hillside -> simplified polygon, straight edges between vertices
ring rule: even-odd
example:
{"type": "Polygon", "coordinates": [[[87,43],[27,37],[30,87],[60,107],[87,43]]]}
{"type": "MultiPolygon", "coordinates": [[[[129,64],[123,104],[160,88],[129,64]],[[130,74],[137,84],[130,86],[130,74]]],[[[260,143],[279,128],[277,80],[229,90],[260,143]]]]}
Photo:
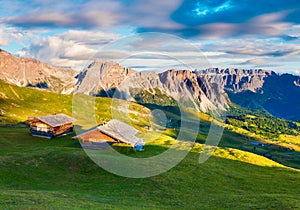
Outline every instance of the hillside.
{"type": "MultiPolygon", "coordinates": [[[[58,113],[64,113],[72,116],[72,102],[73,96],[71,95],[60,94],[41,90],[30,87],[20,87],[13,85],[0,81],[0,124],[4,124],[19,123],[25,122],[29,117],[53,114],[58,113]]],[[[98,123],[102,123],[110,119],[111,119],[111,106],[112,100],[108,98],[96,98],[95,102],[97,107],[101,105],[101,109],[96,110],[96,119],[98,123]]],[[[134,103],[130,103],[129,110],[133,109],[138,111],[142,109],[144,113],[149,111],[143,107],[134,103]]],[[[144,120],[144,117],[140,116],[138,117],[142,120],[144,120]]]]}
{"type": "MultiPolygon", "coordinates": [[[[213,157],[203,164],[198,163],[199,153],[201,146],[196,145],[194,150],[178,165],[169,171],[154,177],[143,179],[133,179],[116,176],[105,171],[93,163],[87,156],[76,141],[71,140],[69,136],[51,141],[30,136],[27,128],[0,128],[0,143],[1,147],[0,166],[0,207],[6,209],[86,209],[90,208],[95,209],[174,209],[174,207],[188,209],[221,209],[225,207],[231,209],[300,209],[299,193],[300,172],[284,168],[280,165],[263,157],[232,149],[218,149],[213,157]]],[[[137,153],[125,147],[116,148],[131,156],[138,157],[159,153],[163,150],[162,145],[146,145],[145,153],[137,153]]]]}
{"type": "MultiPolygon", "coordinates": [[[[193,209],[219,209],[225,207],[231,209],[272,209],[276,208],[293,209],[300,208],[299,198],[300,193],[299,189],[300,175],[299,170],[288,168],[279,163],[295,167],[300,166],[299,150],[291,152],[285,151],[283,146],[275,144],[271,147],[261,148],[251,152],[251,142],[254,138],[228,127],[225,131],[219,146],[211,158],[203,164],[198,163],[199,156],[208,132],[210,117],[200,112],[201,124],[197,142],[192,150],[181,163],[169,171],[154,177],[143,179],[133,179],[116,176],[105,171],[92,162],[82,149],[77,141],[68,136],[62,137],[51,141],[30,136],[28,128],[0,126],[0,143],[1,147],[0,164],[0,207],[6,209],[20,209],[24,208],[76,209],[170,209],[178,208],[193,209]],[[262,156],[266,152],[272,152],[274,161],[262,156]],[[289,159],[292,154],[293,160],[289,159]]],[[[59,94],[28,88],[17,87],[0,81],[0,89],[1,97],[0,101],[1,113],[0,118],[2,123],[13,123],[25,121],[30,116],[63,112],[71,115],[72,96],[59,94]]],[[[138,153],[123,144],[114,145],[114,149],[126,155],[138,158],[154,156],[166,150],[172,143],[177,134],[178,128],[166,129],[154,142],[151,138],[158,135],[154,131],[144,136],[146,139],[145,152],[138,153]]],[[[131,102],[130,118],[136,127],[143,132],[145,124],[149,126],[149,119],[142,114],[149,113],[149,109],[161,109],[175,122],[181,118],[175,108],[149,105],[147,108],[131,102]]],[[[104,122],[111,118],[111,109],[112,99],[96,97],[96,106],[97,122],[104,122]]],[[[296,146],[300,142],[295,138],[290,141],[296,146]]]]}
{"type": "MultiPolygon", "coordinates": [[[[4,83],[0,81],[0,112],[1,110],[0,120],[1,124],[17,123],[26,121],[28,117],[60,113],[64,113],[72,115],[72,95],[65,95],[43,91],[31,88],[24,88],[4,83]]],[[[244,122],[240,119],[239,123],[232,122],[225,126],[225,131],[219,145],[223,147],[229,147],[252,152],[264,156],[268,156],[278,162],[290,167],[300,168],[300,143],[298,139],[291,141],[289,139],[295,139],[300,134],[296,133],[290,136],[291,132],[284,132],[279,135],[272,138],[263,134],[270,131],[267,131],[264,125],[256,127],[254,131],[250,129],[246,129],[238,124],[244,122]],[[251,141],[258,141],[268,143],[267,147],[254,149],[253,145],[251,145],[251,141]]],[[[150,104],[144,104],[144,106],[134,103],[130,103],[129,110],[129,118],[132,124],[143,130],[145,126],[150,126],[150,110],[163,110],[167,118],[170,123],[168,123],[166,133],[175,139],[180,129],[180,112],[177,107],[169,106],[161,106],[150,104]]],[[[95,111],[97,123],[107,122],[112,116],[112,110],[111,106],[115,106],[117,103],[124,104],[123,102],[113,101],[109,98],[95,97],[96,106],[95,111]]],[[[209,116],[203,113],[198,114],[194,112],[194,117],[200,117],[200,126],[197,141],[204,144],[210,127],[209,116]]],[[[88,129],[95,126],[86,113],[78,123],[85,125],[84,129],[88,129]]],[[[262,117],[272,123],[276,122],[276,118],[273,118],[256,115],[262,117]]],[[[242,118],[245,113],[236,112],[236,115],[242,118]]],[[[227,120],[235,119],[233,114],[227,120]]],[[[287,131],[289,131],[290,127],[286,127],[287,131]]],[[[84,96],[88,98],[93,96],[84,96]]],[[[83,103],[88,100],[84,100],[83,103]]]]}

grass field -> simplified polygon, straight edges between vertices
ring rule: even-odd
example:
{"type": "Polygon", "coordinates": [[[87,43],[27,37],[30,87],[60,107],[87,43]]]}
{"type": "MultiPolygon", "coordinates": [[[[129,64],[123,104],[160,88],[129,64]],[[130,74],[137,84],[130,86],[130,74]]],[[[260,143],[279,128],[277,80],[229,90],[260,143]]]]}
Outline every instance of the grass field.
{"type": "MultiPolygon", "coordinates": [[[[106,172],[91,161],[80,147],[79,143],[68,136],[53,140],[42,139],[30,136],[27,128],[5,128],[1,127],[0,132],[1,155],[0,160],[0,209],[7,209],[143,209],[172,209],[176,208],[197,209],[300,209],[300,172],[286,168],[266,158],[238,150],[219,148],[213,157],[203,164],[198,163],[199,152],[202,146],[197,144],[190,154],[176,167],[167,172],[151,178],[135,179],[120,177],[106,172]]],[[[154,141],[153,145],[146,145],[145,152],[154,154],[162,150],[154,141]]],[[[140,156],[141,153],[136,154],[133,150],[129,150],[130,155],[140,156]]]]}
{"type": "MultiPolygon", "coordinates": [[[[218,147],[211,158],[203,164],[198,163],[199,156],[202,150],[210,124],[211,117],[200,112],[201,120],[197,142],[192,150],[182,162],[167,172],[150,178],[140,179],[125,178],[110,173],[97,166],[87,155],[76,140],[71,140],[71,135],[51,140],[44,139],[30,136],[28,127],[14,127],[0,126],[0,209],[172,209],[176,208],[181,209],[300,209],[300,171],[289,167],[300,168],[299,137],[283,136],[275,142],[247,133],[237,128],[227,127],[218,147]],[[268,146],[254,149],[249,142],[258,140],[267,142],[268,146]],[[263,157],[267,154],[271,155],[273,160],[263,157]],[[291,147],[295,150],[286,150],[291,147]]],[[[72,97],[28,88],[22,88],[6,84],[0,81],[0,120],[2,124],[23,122],[30,116],[59,113],[72,114],[72,97]]],[[[158,155],[172,145],[179,129],[175,127],[160,132],[154,131],[141,134],[147,141],[144,152],[140,153],[136,152],[130,147],[120,144],[113,146],[116,150],[129,156],[140,158],[158,155]]],[[[142,131],[146,131],[144,126],[149,126],[148,117],[150,110],[138,104],[130,103],[130,110],[129,115],[133,125],[142,131]]],[[[111,99],[105,98],[96,98],[96,106],[95,111],[98,124],[111,119],[111,99]]],[[[172,119],[171,126],[176,126],[180,117],[176,114],[176,110],[169,107],[165,110],[168,117],[172,119]]],[[[115,103],[124,104],[123,100],[115,103]]]]}
{"type": "MultiPolygon", "coordinates": [[[[12,85],[6,84],[0,80],[0,124],[20,123],[26,121],[28,117],[45,115],[60,113],[64,113],[72,116],[72,99],[73,99],[71,95],[64,95],[35,89],[31,88],[24,88],[12,85]]],[[[111,110],[112,100],[108,98],[96,98],[94,96],[96,108],[95,109],[96,119],[98,123],[102,123],[111,119],[111,110]]],[[[143,111],[147,112],[145,108],[135,103],[130,103],[129,109],[141,112],[143,111]]],[[[117,99],[114,103],[118,103],[117,99]]],[[[142,121],[141,117],[138,118],[142,121]]],[[[82,100],[85,98],[79,98],[82,100]]],[[[92,97],[86,96],[88,98],[92,97]]]]}

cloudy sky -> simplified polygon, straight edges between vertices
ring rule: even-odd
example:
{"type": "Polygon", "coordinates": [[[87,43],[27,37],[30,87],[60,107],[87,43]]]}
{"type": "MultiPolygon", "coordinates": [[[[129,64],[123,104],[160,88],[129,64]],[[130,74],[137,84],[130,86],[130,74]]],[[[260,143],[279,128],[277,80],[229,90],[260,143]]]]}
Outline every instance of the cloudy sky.
{"type": "Polygon", "coordinates": [[[105,0],[0,0],[0,47],[20,57],[33,57],[57,66],[68,66],[79,70],[94,58],[122,61],[125,66],[133,67],[139,70],[153,70],[175,68],[182,68],[180,64],[185,63],[192,68],[218,67],[223,68],[253,68],[272,69],[278,72],[292,72],[300,75],[300,0],[260,0],[256,1],[246,0],[105,0]]]}

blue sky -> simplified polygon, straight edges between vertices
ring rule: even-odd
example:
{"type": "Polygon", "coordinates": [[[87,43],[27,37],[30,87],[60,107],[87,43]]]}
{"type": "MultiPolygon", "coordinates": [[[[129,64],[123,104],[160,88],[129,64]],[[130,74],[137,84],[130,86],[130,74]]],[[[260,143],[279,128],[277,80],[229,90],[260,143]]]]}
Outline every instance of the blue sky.
{"type": "Polygon", "coordinates": [[[262,0],[258,1],[246,0],[144,0],[48,0],[34,0],[28,1],[0,0],[0,47],[18,56],[25,57],[33,57],[57,66],[69,66],[75,69],[80,69],[92,58],[98,58],[116,60],[131,57],[124,65],[133,66],[140,70],[163,70],[179,66],[167,60],[173,56],[186,62],[193,68],[217,67],[222,68],[253,68],[272,69],[280,73],[289,72],[300,74],[300,2],[296,0],[262,0]],[[205,66],[199,56],[205,57],[209,64],[205,66]],[[113,44],[114,48],[107,46],[114,42],[119,44],[113,44]],[[141,52],[152,55],[140,56],[141,52]],[[168,56],[161,56],[164,52],[168,52],[168,56]],[[194,45],[193,49],[186,45],[194,45]],[[152,37],[151,32],[157,32],[152,37]],[[125,38],[126,46],[122,43],[125,38]],[[127,38],[133,36],[132,40],[127,38]]]}

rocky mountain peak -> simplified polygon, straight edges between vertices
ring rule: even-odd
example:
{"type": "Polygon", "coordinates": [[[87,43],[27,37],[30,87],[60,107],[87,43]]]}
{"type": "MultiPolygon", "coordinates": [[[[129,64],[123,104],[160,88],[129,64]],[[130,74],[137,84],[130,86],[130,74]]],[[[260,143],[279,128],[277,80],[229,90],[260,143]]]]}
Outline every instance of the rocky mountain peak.
{"type": "Polygon", "coordinates": [[[0,55],[3,56],[7,56],[12,55],[10,53],[0,48],[0,55]]]}
{"type": "Polygon", "coordinates": [[[226,89],[230,90],[234,92],[240,92],[245,90],[249,90],[254,92],[262,87],[264,83],[264,78],[271,76],[275,76],[276,74],[275,72],[270,70],[254,69],[247,70],[243,69],[238,69],[230,68],[224,69],[214,68],[209,69],[196,71],[197,76],[211,83],[215,83],[226,89]]]}
{"type": "Polygon", "coordinates": [[[138,94],[143,91],[142,97],[147,92],[153,95],[157,93],[166,95],[176,100],[183,96],[191,96],[199,106],[200,110],[206,112],[218,108],[223,110],[227,108],[230,101],[251,108],[262,107],[276,116],[283,117],[290,119],[299,119],[298,107],[300,102],[297,97],[300,93],[300,81],[299,76],[288,74],[279,75],[270,70],[254,69],[246,70],[242,69],[228,68],[224,69],[214,68],[193,71],[187,70],[176,70],[172,69],[161,73],[153,72],[137,72],[130,68],[126,68],[115,62],[98,59],[94,61],[79,73],[70,69],[55,67],[39,61],[35,59],[16,57],[0,48],[0,78],[6,82],[20,86],[27,86],[43,88],[53,91],[66,94],[79,91],[86,94],[98,94],[103,90],[107,96],[111,97],[117,88],[121,88],[126,100],[131,100],[135,98],[131,93],[138,94]],[[291,101],[289,111],[285,110],[287,103],[291,101]]]}
{"type": "Polygon", "coordinates": [[[47,89],[51,91],[63,93],[71,93],[76,82],[76,77],[77,72],[71,69],[55,67],[31,58],[20,58],[16,57],[9,53],[1,49],[0,54],[0,77],[2,81],[20,86],[24,86],[37,87],[47,89]]]}
{"type": "MultiPolygon", "coordinates": [[[[200,106],[200,110],[207,111],[218,108],[225,109],[227,101],[226,97],[220,96],[214,96],[219,99],[214,101],[219,102],[213,105],[207,96],[203,91],[204,85],[198,82],[197,75],[191,71],[187,70],[168,70],[162,73],[152,72],[137,72],[129,68],[125,68],[115,62],[98,60],[95,61],[82,72],[77,84],[77,88],[81,93],[90,94],[94,94],[98,92],[104,91],[108,93],[112,90],[117,88],[124,93],[127,98],[125,99],[133,99],[132,92],[134,89],[135,94],[139,91],[147,91],[152,94],[155,94],[156,90],[171,97],[176,100],[180,100],[184,96],[191,95],[200,106]]],[[[209,96],[213,95],[212,90],[209,96]]]]}

